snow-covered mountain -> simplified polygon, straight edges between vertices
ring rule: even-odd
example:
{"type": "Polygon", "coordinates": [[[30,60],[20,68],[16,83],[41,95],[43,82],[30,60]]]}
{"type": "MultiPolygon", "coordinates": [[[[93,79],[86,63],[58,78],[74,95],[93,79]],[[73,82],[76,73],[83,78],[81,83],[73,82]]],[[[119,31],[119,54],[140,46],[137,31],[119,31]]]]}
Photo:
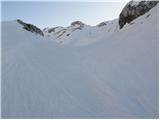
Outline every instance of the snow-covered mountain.
{"type": "Polygon", "coordinates": [[[79,21],[74,21],[76,22],[71,23],[71,25],[65,28],[65,27],[46,28],[43,31],[45,36],[50,38],[51,40],[55,40],[56,42],[64,44],[81,45],[86,45],[90,43],[92,43],[105,37],[106,38],[114,32],[118,30],[119,29],[118,20],[117,18],[116,20],[115,20],[104,22],[101,23],[96,26],[85,25],[85,24],[79,21]]]}
{"type": "Polygon", "coordinates": [[[104,38],[107,38],[115,32],[122,28],[126,23],[131,23],[133,20],[149,11],[152,8],[159,2],[157,1],[137,1],[131,0],[123,9],[120,14],[118,19],[104,22],[101,23],[96,26],[85,25],[84,23],[80,21],[76,21],[72,23],[71,24],[70,26],[66,27],[61,27],[45,28],[43,31],[45,36],[49,37],[51,40],[55,40],[57,42],[62,43],[84,45],[95,42],[95,41],[100,40],[104,38]]]}
{"type": "Polygon", "coordinates": [[[96,26],[90,26],[78,21],[73,22],[68,28],[61,27],[51,28],[45,28],[43,31],[44,36],[37,33],[41,33],[36,26],[19,24],[16,19],[15,21],[2,22],[2,118],[158,118],[158,107],[159,103],[158,96],[158,33],[158,9],[159,5],[155,5],[153,8],[129,22],[126,22],[124,26],[121,29],[119,22],[119,18],[115,20],[101,23],[96,26]]]}

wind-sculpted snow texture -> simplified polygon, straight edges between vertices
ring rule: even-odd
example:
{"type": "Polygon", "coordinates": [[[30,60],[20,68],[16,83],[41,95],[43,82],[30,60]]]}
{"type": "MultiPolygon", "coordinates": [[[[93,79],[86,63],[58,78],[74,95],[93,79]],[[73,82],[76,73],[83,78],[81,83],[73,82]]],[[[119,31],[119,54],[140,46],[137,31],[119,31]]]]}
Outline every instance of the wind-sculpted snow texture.
{"type": "MultiPolygon", "coordinates": [[[[85,32],[79,34],[81,39],[75,39],[73,38],[64,44],[58,44],[53,40],[51,40],[47,37],[40,36],[25,30],[17,21],[5,22],[2,23],[2,118],[158,118],[158,88],[159,90],[158,81],[158,4],[150,10],[150,11],[134,20],[130,24],[126,24],[121,30],[115,29],[118,24],[117,20],[113,21],[115,27],[110,35],[107,28],[102,25],[96,27],[93,37],[94,40],[88,38],[84,39],[85,32]],[[101,27],[98,29],[104,29],[102,33],[98,32],[97,27],[101,27]]],[[[82,30],[77,30],[77,32],[90,29],[84,25],[82,30]]],[[[75,38],[78,33],[74,33],[75,38]]]]}

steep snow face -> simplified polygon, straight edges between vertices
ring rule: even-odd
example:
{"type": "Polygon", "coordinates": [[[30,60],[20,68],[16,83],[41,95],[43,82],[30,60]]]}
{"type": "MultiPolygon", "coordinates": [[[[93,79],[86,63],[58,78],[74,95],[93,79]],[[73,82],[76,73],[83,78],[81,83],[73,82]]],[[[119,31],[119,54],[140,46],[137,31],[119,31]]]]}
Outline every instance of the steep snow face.
{"type": "Polygon", "coordinates": [[[62,44],[66,44],[74,46],[81,46],[88,45],[88,44],[96,42],[98,40],[102,40],[103,38],[107,38],[112,34],[118,30],[119,30],[118,20],[117,19],[113,20],[104,22],[101,23],[96,26],[85,25],[85,24],[79,21],[74,21],[76,22],[71,23],[71,25],[65,28],[63,27],[48,28],[44,29],[44,35],[50,39],[62,44]]]}
{"type": "Polygon", "coordinates": [[[65,44],[60,45],[53,41],[46,39],[49,37],[42,37],[22,29],[21,25],[14,21],[2,23],[2,118],[158,118],[158,35],[158,5],[157,5],[147,13],[137,19],[126,25],[121,30],[111,29],[113,35],[106,36],[108,35],[106,29],[110,29],[106,26],[92,28],[89,26],[84,25],[83,32],[79,30],[74,31],[69,37],[73,36],[76,38],[65,44]],[[93,37],[93,40],[83,36],[86,32],[87,36],[90,30],[93,37]],[[80,35],[78,40],[76,35],[80,35]],[[99,35],[104,36],[99,38],[99,35]]]}

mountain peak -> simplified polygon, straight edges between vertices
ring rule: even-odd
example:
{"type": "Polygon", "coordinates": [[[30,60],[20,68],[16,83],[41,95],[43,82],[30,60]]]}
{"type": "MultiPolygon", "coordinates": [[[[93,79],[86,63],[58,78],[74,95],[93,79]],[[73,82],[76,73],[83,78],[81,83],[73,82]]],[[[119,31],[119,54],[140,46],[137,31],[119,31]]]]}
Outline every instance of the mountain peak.
{"type": "Polygon", "coordinates": [[[71,26],[78,26],[76,25],[80,26],[84,26],[85,24],[83,22],[79,21],[75,21],[71,23],[71,26]]]}

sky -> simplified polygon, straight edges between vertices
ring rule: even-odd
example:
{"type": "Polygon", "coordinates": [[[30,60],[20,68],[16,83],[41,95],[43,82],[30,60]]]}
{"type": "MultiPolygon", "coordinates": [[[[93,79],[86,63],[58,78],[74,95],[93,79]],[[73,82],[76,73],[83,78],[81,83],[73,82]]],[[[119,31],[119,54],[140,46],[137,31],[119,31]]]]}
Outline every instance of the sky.
{"type": "Polygon", "coordinates": [[[51,27],[62,26],[66,27],[70,25],[72,23],[71,22],[79,20],[88,25],[96,25],[100,23],[101,22],[118,18],[119,15],[126,3],[126,1],[120,2],[75,2],[71,1],[67,2],[47,1],[34,1],[36,2],[30,1],[24,1],[26,2],[18,1],[7,1],[1,3],[2,11],[1,21],[8,21],[18,19],[24,20],[22,21],[33,24],[42,29],[46,27],[51,27]]]}

